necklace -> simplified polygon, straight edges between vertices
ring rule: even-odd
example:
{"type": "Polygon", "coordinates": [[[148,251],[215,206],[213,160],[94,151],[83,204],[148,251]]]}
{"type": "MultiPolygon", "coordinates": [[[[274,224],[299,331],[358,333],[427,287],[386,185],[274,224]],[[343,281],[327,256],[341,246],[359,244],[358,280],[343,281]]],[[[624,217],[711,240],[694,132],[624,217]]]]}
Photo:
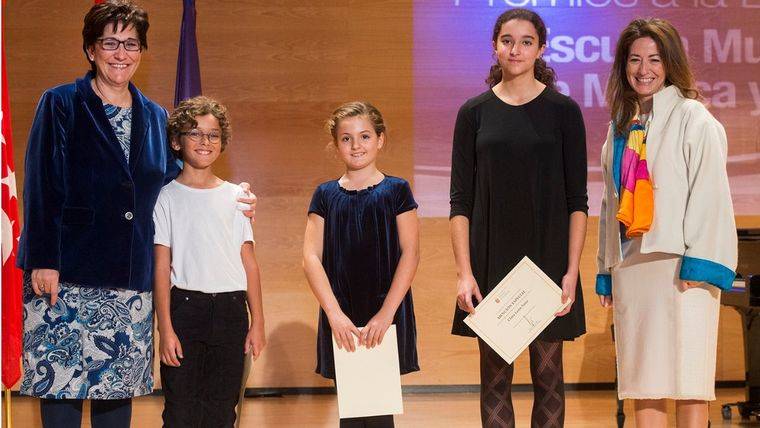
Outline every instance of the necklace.
{"type": "Polygon", "coordinates": [[[98,83],[98,79],[97,78],[93,78],[94,86],[94,88],[99,97],[100,97],[105,100],[108,104],[120,107],[122,106],[120,106],[109,99],[104,93],[100,87],[98,83]]]}
{"type": "Polygon", "coordinates": [[[513,92],[508,90],[502,85],[492,87],[492,93],[503,102],[509,105],[518,107],[526,104],[532,101],[542,94],[545,88],[545,86],[539,90],[535,87],[518,89],[513,92]]]}
{"type": "MultiPolygon", "coordinates": [[[[339,186],[340,186],[347,190],[362,190],[377,186],[386,178],[385,174],[380,173],[381,178],[378,182],[375,174],[372,176],[364,180],[361,184],[357,183],[351,183],[350,189],[341,184],[339,178],[339,186]]],[[[346,180],[344,184],[348,184],[349,182],[348,178],[344,176],[346,180]]]]}

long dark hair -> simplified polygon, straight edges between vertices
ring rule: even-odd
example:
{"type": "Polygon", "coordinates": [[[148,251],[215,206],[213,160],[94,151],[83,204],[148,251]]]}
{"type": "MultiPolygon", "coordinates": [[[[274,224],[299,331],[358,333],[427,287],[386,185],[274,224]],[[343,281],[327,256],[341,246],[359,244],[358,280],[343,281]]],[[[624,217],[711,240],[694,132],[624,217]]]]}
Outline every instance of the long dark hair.
{"type": "Polygon", "coordinates": [[[615,131],[619,135],[625,134],[630,123],[636,114],[638,106],[638,96],[628,82],[626,68],[631,46],[636,39],[648,37],[655,41],[663,64],[666,76],[665,85],[675,85],[686,98],[699,99],[700,93],[696,85],[694,76],[689,66],[689,61],[680,37],[675,27],[666,20],[655,18],[647,19],[635,19],[622,31],[617,44],[614,61],[608,83],[606,94],[607,102],[611,111],[611,117],[615,131]]]}
{"type": "MultiPolygon", "coordinates": [[[[507,11],[501,14],[497,19],[494,25],[492,37],[492,42],[496,43],[503,24],[514,19],[523,20],[531,23],[534,27],[538,35],[538,41],[539,47],[545,46],[547,41],[547,31],[545,23],[538,14],[530,10],[522,8],[515,8],[507,11]]],[[[534,69],[534,78],[552,89],[556,89],[555,85],[556,81],[556,73],[541,57],[535,60],[534,69]]],[[[488,77],[485,81],[491,88],[500,82],[502,78],[502,70],[497,60],[497,63],[491,66],[488,77]]]]}

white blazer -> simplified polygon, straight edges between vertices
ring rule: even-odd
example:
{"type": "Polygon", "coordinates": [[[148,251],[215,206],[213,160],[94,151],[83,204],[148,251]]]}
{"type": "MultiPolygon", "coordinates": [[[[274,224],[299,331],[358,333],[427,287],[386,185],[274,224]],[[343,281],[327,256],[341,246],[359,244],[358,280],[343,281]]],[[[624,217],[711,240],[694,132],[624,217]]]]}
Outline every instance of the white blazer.
{"type": "MultiPolygon", "coordinates": [[[[671,85],[655,94],[649,127],[646,139],[647,165],[654,192],[654,213],[651,229],[642,236],[641,253],[664,252],[683,256],[680,274],[682,280],[703,281],[724,289],[730,289],[734,278],[737,261],[737,235],[728,178],[726,170],[727,140],[724,128],[699,101],[685,98],[676,86],[671,85]]],[[[603,148],[601,160],[604,184],[599,226],[597,294],[611,295],[610,270],[622,260],[619,222],[616,218],[619,201],[612,174],[614,145],[613,127],[611,125],[603,148]]]]}

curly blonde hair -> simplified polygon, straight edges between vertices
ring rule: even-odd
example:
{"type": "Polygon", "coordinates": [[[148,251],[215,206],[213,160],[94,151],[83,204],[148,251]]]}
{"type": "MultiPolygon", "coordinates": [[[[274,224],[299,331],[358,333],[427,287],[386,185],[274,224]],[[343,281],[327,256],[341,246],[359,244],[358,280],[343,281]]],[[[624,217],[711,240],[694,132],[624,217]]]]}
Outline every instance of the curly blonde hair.
{"type": "MultiPolygon", "coordinates": [[[[175,140],[179,141],[180,134],[194,128],[198,125],[195,118],[209,114],[213,115],[218,120],[221,131],[221,151],[224,151],[231,138],[231,128],[227,113],[227,109],[224,105],[213,99],[205,96],[197,96],[181,102],[168,119],[167,128],[167,136],[170,143],[175,140]]],[[[181,159],[181,153],[170,146],[170,148],[177,158],[181,159]]]]}

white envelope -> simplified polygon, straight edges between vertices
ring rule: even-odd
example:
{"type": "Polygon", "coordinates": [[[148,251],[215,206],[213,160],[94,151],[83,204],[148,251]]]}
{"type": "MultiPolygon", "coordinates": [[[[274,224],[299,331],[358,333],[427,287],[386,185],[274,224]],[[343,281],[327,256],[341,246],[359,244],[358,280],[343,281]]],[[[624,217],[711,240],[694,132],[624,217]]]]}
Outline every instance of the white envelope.
{"type": "Polygon", "coordinates": [[[474,313],[467,316],[464,321],[473,331],[510,365],[519,355],[555,318],[555,313],[559,312],[572,302],[569,298],[566,304],[562,304],[562,290],[547,275],[526,256],[500,282],[477,306],[474,313]]]}
{"type": "Polygon", "coordinates": [[[397,414],[403,414],[403,408],[401,388],[397,338],[395,325],[391,325],[384,336],[382,344],[370,349],[358,345],[358,339],[354,337],[356,344],[356,352],[350,352],[338,348],[333,336],[333,345],[339,414],[340,418],[347,418],[397,414]]]}

